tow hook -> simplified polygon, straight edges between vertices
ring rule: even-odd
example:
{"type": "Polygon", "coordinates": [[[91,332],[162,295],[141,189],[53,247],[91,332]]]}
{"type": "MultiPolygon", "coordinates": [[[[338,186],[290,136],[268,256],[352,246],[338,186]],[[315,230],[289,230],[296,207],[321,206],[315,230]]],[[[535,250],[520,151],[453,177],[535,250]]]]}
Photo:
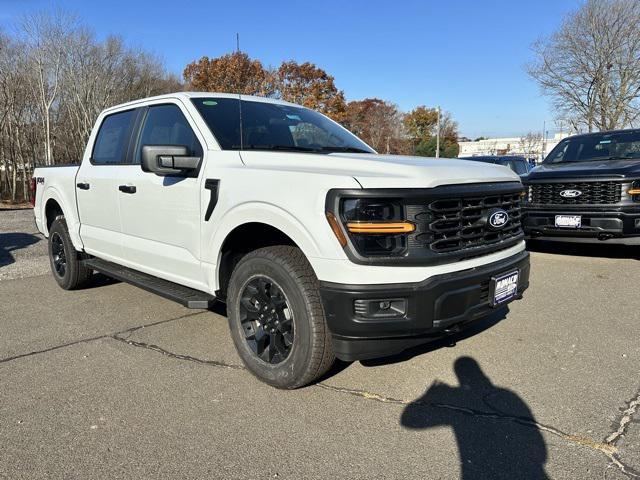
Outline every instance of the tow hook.
{"type": "Polygon", "coordinates": [[[605,241],[614,237],[614,235],[610,233],[601,233],[596,237],[601,241],[605,241]]]}

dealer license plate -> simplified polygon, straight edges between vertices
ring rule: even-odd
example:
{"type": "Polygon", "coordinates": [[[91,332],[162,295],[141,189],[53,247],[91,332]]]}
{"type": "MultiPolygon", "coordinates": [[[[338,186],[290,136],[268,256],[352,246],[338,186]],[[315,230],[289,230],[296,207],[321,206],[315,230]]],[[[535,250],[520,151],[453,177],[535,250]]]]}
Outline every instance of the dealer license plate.
{"type": "Polygon", "coordinates": [[[496,277],[492,277],[489,292],[490,295],[489,302],[492,307],[495,307],[505,303],[513,299],[517,295],[518,289],[519,271],[515,271],[496,277]]]}
{"type": "Polygon", "coordinates": [[[555,215],[555,226],[563,228],[581,228],[581,215],[555,215]]]}

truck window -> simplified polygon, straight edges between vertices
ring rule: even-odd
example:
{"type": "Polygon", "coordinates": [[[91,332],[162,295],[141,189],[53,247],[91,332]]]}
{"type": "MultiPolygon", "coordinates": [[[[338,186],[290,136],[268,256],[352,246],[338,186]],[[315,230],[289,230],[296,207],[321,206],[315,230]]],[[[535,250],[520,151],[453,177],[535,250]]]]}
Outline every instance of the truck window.
{"type": "Polygon", "coordinates": [[[139,164],[141,160],[141,153],[143,145],[155,145],[186,146],[189,151],[188,155],[195,156],[203,156],[203,150],[200,143],[185,117],[178,106],[173,104],[166,104],[149,107],[140,136],[136,150],[135,163],[139,164]]]}
{"type": "Polygon", "coordinates": [[[373,153],[373,150],[355,136],[319,113],[309,109],[297,106],[219,97],[192,98],[192,101],[223,150],[281,150],[319,152],[340,152],[373,153]]]}
{"type": "Polygon", "coordinates": [[[135,118],[135,110],[127,110],[129,111],[119,112],[105,117],[101,125],[96,138],[91,158],[92,164],[120,164],[126,162],[126,154],[129,142],[130,134],[135,118]]]}

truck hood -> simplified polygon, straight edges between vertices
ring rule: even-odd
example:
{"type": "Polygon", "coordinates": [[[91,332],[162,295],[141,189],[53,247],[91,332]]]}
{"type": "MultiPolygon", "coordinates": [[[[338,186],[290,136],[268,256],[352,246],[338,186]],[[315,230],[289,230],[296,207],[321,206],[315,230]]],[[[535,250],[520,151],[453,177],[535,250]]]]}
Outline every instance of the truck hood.
{"type": "Polygon", "coordinates": [[[365,154],[346,154],[342,153],[322,154],[245,151],[240,153],[243,161],[248,167],[323,174],[349,176],[354,178],[365,188],[429,188],[449,184],[520,181],[519,177],[509,168],[497,165],[456,159],[440,159],[424,157],[365,154]]]}
{"type": "Polygon", "coordinates": [[[536,167],[525,177],[523,177],[523,181],[534,181],[555,178],[585,178],[596,177],[619,178],[635,178],[640,177],[640,160],[636,159],[630,160],[589,161],[585,162],[571,162],[551,164],[543,164],[536,167]]]}

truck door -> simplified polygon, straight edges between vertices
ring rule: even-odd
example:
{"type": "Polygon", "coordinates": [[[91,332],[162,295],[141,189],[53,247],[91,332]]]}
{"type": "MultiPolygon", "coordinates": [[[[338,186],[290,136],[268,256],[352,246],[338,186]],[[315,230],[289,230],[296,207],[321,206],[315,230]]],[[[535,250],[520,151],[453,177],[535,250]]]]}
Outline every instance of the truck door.
{"type": "Polygon", "coordinates": [[[86,152],[76,178],[77,203],[80,221],[80,235],[87,252],[110,261],[121,262],[123,258],[122,241],[122,232],[120,219],[118,186],[121,182],[122,167],[126,162],[131,136],[138,112],[136,108],[108,115],[101,122],[90,152],[86,152]]]}
{"type": "Polygon", "coordinates": [[[147,145],[186,146],[191,156],[204,156],[204,142],[188,119],[189,114],[174,102],[147,106],[140,128],[138,138],[133,151],[133,164],[123,169],[125,177],[121,183],[119,195],[123,236],[123,247],[128,266],[194,288],[207,288],[200,264],[200,231],[201,221],[200,194],[201,177],[160,176],[150,172],[145,172],[140,168],[142,146],[147,145]]]}

